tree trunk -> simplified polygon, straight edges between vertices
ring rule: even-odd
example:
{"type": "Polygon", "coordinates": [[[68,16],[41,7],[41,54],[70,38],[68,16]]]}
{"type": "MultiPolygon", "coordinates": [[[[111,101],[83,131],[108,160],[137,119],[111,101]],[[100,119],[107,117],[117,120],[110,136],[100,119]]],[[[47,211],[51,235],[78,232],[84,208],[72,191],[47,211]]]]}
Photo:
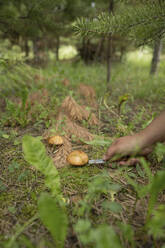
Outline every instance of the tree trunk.
{"type": "Polygon", "coordinates": [[[59,55],[60,41],[60,36],[57,36],[57,40],[56,49],[56,60],[59,61],[59,55]]]}
{"type": "MultiPolygon", "coordinates": [[[[107,86],[108,90],[110,87],[109,82],[110,84],[111,74],[111,58],[112,42],[112,38],[110,33],[107,40],[107,86]]],[[[113,11],[114,7],[114,0],[110,0],[109,3],[109,9],[108,11],[110,15],[113,11]]]]}
{"type": "Polygon", "coordinates": [[[88,39],[87,38],[85,45],[85,60],[86,64],[89,64],[90,58],[90,47],[89,49],[90,44],[90,40],[88,39]]]}
{"type": "Polygon", "coordinates": [[[111,35],[109,35],[107,41],[107,84],[108,84],[107,86],[109,89],[108,85],[109,87],[109,83],[111,78],[111,49],[112,51],[111,47],[112,43],[111,35]]]}
{"type": "Polygon", "coordinates": [[[162,43],[161,39],[157,39],[155,42],[153,53],[153,56],[151,64],[150,74],[152,75],[156,74],[158,66],[160,60],[160,56],[162,48],[162,43]]]}
{"type": "Polygon", "coordinates": [[[27,58],[29,56],[29,52],[28,39],[25,39],[25,48],[24,46],[25,52],[25,57],[27,58]]]}
{"type": "Polygon", "coordinates": [[[34,57],[34,61],[36,64],[39,63],[39,53],[38,49],[39,51],[38,46],[38,39],[34,39],[33,42],[33,51],[34,57]]]}
{"type": "Polygon", "coordinates": [[[103,46],[103,42],[104,44],[105,37],[103,36],[99,42],[95,53],[94,60],[97,61],[101,61],[101,57],[99,60],[99,55],[100,57],[102,52],[103,46]]]}

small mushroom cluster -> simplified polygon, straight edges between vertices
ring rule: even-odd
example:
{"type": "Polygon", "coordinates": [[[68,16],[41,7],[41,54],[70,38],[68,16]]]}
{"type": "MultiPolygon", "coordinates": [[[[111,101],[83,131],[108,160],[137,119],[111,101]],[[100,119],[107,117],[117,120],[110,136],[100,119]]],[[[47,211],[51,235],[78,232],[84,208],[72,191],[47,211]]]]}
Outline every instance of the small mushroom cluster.
{"type": "MultiPolygon", "coordinates": [[[[69,154],[67,158],[67,162],[71,165],[78,166],[82,166],[88,163],[88,156],[85,152],[78,150],[74,150],[76,151],[73,151],[69,154]]],[[[62,137],[58,135],[54,136],[52,136],[47,139],[48,143],[51,145],[58,145],[58,146],[63,144],[64,142],[62,137]]]]}

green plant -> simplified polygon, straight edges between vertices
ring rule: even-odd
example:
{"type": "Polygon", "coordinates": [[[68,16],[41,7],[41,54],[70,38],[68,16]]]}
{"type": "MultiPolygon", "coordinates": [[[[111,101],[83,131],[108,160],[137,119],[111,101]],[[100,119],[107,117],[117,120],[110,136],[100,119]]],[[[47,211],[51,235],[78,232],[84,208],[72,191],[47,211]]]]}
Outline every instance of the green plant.
{"type": "Polygon", "coordinates": [[[10,173],[14,173],[15,171],[16,170],[20,168],[20,164],[18,162],[14,161],[13,160],[11,164],[9,164],[8,169],[10,173]]]}
{"type": "Polygon", "coordinates": [[[134,239],[135,235],[133,227],[130,225],[122,222],[118,224],[118,228],[119,227],[123,238],[125,242],[130,243],[132,248],[136,247],[135,246],[135,241],[134,239]]]}
{"type": "Polygon", "coordinates": [[[148,222],[146,226],[148,230],[149,235],[151,235],[155,238],[153,239],[157,239],[164,238],[165,236],[165,206],[163,205],[159,205],[156,209],[152,211],[152,216],[150,220],[148,222]]]}
{"type": "Polygon", "coordinates": [[[64,242],[67,234],[68,220],[65,208],[60,207],[56,199],[51,196],[47,193],[42,193],[39,199],[38,203],[39,215],[42,221],[52,235],[58,248],[60,248],[64,247],[64,242]]]}
{"type": "Polygon", "coordinates": [[[63,197],[62,196],[60,185],[60,178],[57,170],[53,163],[53,161],[47,156],[45,147],[44,146],[41,141],[41,137],[33,137],[27,135],[23,137],[23,145],[22,143],[25,160],[32,165],[38,170],[45,176],[45,185],[50,189],[53,196],[57,197],[60,201],[63,197]]]}
{"type": "Polygon", "coordinates": [[[109,176],[107,174],[105,170],[102,174],[94,176],[91,180],[88,185],[88,192],[82,201],[80,201],[80,206],[78,210],[78,212],[79,216],[83,216],[85,215],[86,217],[90,215],[89,214],[93,206],[93,203],[98,200],[103,196],[101,195],[105,195],[110,198],[113,203],[114,199],[114,195],[121,189],[121,186],[119,184],[115,183],[115,184],[111,181],[109,176]]]}
{"type": "Polygon", "coordinates": [[[107,210],[116,213],[122,211],[120,204],[116,203],[114,195],[120,190],[121,190],[121,186],[119,184],[115,184],[111,181],[105,170],[102,174],[92,177],[88,185],[88,191],[84,199],[80,201],[79,207],[75,209],[75,213],[81,217],[76,224],[74,228],[82,244],[87,245],[91,245],[95,247],[102,248],[108,248],[112,247],[117,248],[122,247],[118,236],[112,227],[106,224],[101,224],[96,227],[92,226],[92,222],[90,219],[91,214],[91,210],[95,208],[95,204],[97,204],[103,196],[106,198],[110,198],[110,200],[104,200],[101,207],[102,207],[103,211],[102,213],[107,210]],[[84,219],[81,218],[84,217],[84,219]]]}
{"type": "Polygon", "coordinates": [[[39,215],[42,221],[51,233],[55,241],[56,245],[60,248],[64,247],[64,243],[66,236],[68,223],[65,206],[65,202],[61,192],[60,183],[60,178],[57,170],[54,165],[52,160],[47,156],[46,151],[44,146],[40,140],[40,137],[35,138],[30,136],[23,136],[23,150],[26,161],[36,167],[40,172],[44,174],[45,178],[45,184],[51,191],[51,195],[47,193],[42,193],[39,199],[38,203],[39,215]]]}
{"type": "MultiPolygon", "coordinates": [[[[30,155],[37,160],[37,164],[42,164],[44,168],[37,169],[39,165],[35,166],[34,160],[24,161],[21,156],[22,152],[20,145],[23,133],[29,132],[41,135],[44,126],[49,126],[47,113],[51,110],[53,126],[55,131],[56,114],[61,102],[68,94],[68,88],[64,88],[61,83],[63,76],[70,79],[70,88],[75,90],[79,82],[89,83],[95,88],[99,103],[99,119],[101,123],[97,130],[92,129],[92,133],[100,135],[90,142],[76,143],[75,136],[73,148],[83,148],[88,154],[90,159],[101,157],[116,136],[128,134],[138,131],[147,124],[153,118],[154,114],[164,109],[164,61],[161,62],[159,75],[152,81],[148,76],[148,67],[150,62],[151,52],[147,61],[137,61],[138,52],[132,51],[133,60],[129,60],[130,52],[123,64],[113,63],[112,78],[112,90],[111,95],[107,97],[108,110],[100,99],[105,92],[105,84],[104,80],[105,66],[101,64],[87,66],[82,63],[77,63],[76,67],[69,63],[50,64],[47,68],[41,68],[35,72],[45,76],[46,81],[38,82],[33,85],[32,66],[27,73],[24,68],[10,71],[10,77],[7,68],[0,76],[0,95],[9,98],[18,95],[19,90],[26,84],[29,92],[39,89],[46,86],[50,94],[50,104],[42,108],[38,103],[34,108],[34,125],[29,121],[28,128],[21,126],[16,120],[14,128],[10,126],[4,126],[3,118],[6,114],[6,109],[1,109],[0,134],[1,159],[2,167],[0,181],[0,195],[1,205],[0,212],[1,218],[0,227],[3,232],[0,236],[0,247],[5,248],[5,244],[15,235],[11,248],[25,247],[30,248],[49,247],[54,248],[60,240],[53,242],[51,236],[55,229],[50,225],[48,220],[54,220],[56,214],[62,215],[67,213],[70,221],[68,230],[66,246],[75,247],[78,241],[73,235],[77,235],[79,240],[79,246],[86,247],[97,247],[101,242],[97,239],[108,240],[102,231],[97,231],[103,226],[112,227],[115,233],[120,239],[123,248],[144,247],[162,247],[164,242],[164,192],[163,187],[164,149],[161,143],[155,149],[157,161],[153,155],[149,156],[151,166],[147,163],[145,170],[144,164],[133,167],[119,167],[118,163],[113,163],[109,166],[108,162],[104,165],[87,165],[81,168],[67,167],[59,169],[58,174],[60,178],[60,203],[56,202],[56,196],[52,192],[48,184],[44,185],[44,181],[48,176],[44,173],[48,163],[43,163],[43,157],[40,152],[42,148],[34,142],[29,140],[29,145],[34,152],[30,155]],[[43,217],[36,208],[37,202],[41,191],[50,191],[48,198],[53,199],[52,206],[59,209],[49,215],[51,206],[47,207],[47,202],[42,201],[45,209],[43,217]],[[118,96],[123,96],[126,92],[132,96],[134,101],[127,101],[126,108],[122,107],[120,118],[117,111],[118,96]],[[81,221],[89,223],[89,227],[84,230],[73,232],[71,224],[81,221]],[[147,222],[145,218],[148,211],[149,201],[152,192],[158,196],[151,201],[151,209],[147,222]],[[112,184],[122,184],[122,189],[118,188],[112,189],[112,184]],[[39,220],[39,217],[49,231],[45,231],[39,220]],[[125,180],[124,171],[131,179],[125,180]],[[153,188],[147,187],[154,181],[153,188]],[[153,190],[156,185],[160,192],[153,190]],[[62,189],[67,198],[63,199],[62,189]],[[107,168],[103,176],[103,168],[107,168]],[[30,172],[26,179],[26,171],[30,172]],[[158,173],[157,179],[154,179],[157,171],[158,173]],[[84,234],[83,241],[79,238],[84,234]],[[101,237],[95,237],[94,232],[101,237]],[[64,203],[68,204],[65,210],[64,203]],[[16,226],[14,221],[15,217],[17,221],[16,226]],[[45,111],[39,116],[41,110],[45,111]],[[158,169],[162,168],[160,175],[158,169]],[[50,76],[54,79],[47,80],[50,76]],[[93,229],[93,235],[89,232],[93,229]],[[161,185],[157,184],[160,179],[161,185]],[[88,187],[92,188],[88,192],[88,187]],[[32,165],[29,169],[28,164],[32,165]],[[19,176],[21,180],[17,181],[19,176]]],[[[50,176],[51,185],[58,186],[58,180],[50,176]]],[[[76,100],[80,101],[79,94],[72,93],[76,100]]],[[[58,228],[65,234],[66,227],[64,223],[64,229],[58,228]]],[[[104,232],[110,232],[108,228],[103,228],[104,232]]],[[[11,120],[10,124],[14,123],[11,112],[11,120]]]]}
{"type": "MultiPolygon", "coordinates": [[[[155,208],[157,204],[157,200],[159,195],[165,188],[165,183],[164,185],[165,177],[165,171],[163,170],[158,171],[154,177],[152,174],[147,162],[143,159],[141,159],[141,163],[143,166],[143,168],[148,179],[148,184],[144,185],[137,184],[137,183],[127,175],[126,177],[128,181],[128,183],[132,185],[137,194],[137,199],[143,199],[147,196],[149,196],[146,218],[145,226],[145,230],[148,230],[148,232],[153,234],[153,230],[156,230],[154,237],[160,238],[158,234],[160,230],[160,235],[161,237],[162,229],[164,226],[160,220],[160,215],[164,220],[164,210],[165,209],[160,206],[156,211],[155,208]]],[[[137,201],[136,199],[135,206],[137,201]]]]}
{"type": "Polygon", "coordinates": [[[92,227],[90,222],[88,221],[90,220],[84,220],[80,219],[75,226],[75,230],[81,242],[85,245],[92,245],[92,247],[103,248],[122,248],[119,237],[118,236],[112,227],[107,225],[99,225],[98,227],[94,228],[92,227]]]}
{"type": "Polygon", "coordinates": [[[21,127],[24,127],[29,123],[28,114],[30,110],[30,105],[26,106],[28,95],[28,91],[25,87],[25,89],[21,91],[20,95],[21,103],[20,105],[15,103],[10,100],[6,98],[6,113],[4,117],[5,121],[12,121],[12,123],[21,125],[21,127]]]}

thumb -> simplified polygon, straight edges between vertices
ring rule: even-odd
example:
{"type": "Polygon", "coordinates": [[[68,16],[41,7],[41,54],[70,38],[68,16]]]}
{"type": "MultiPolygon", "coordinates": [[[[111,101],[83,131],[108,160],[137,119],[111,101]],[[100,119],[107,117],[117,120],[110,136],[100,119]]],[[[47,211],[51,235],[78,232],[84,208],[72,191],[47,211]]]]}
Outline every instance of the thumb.
{"type": "Polygon", "coordinates": [[[116,151],[117,150],[112,147],[110,147],[107,151],[105,155],[103,156],[103,160],[105,160],[105,161],[110,159],[115,155],[116,151]]]}

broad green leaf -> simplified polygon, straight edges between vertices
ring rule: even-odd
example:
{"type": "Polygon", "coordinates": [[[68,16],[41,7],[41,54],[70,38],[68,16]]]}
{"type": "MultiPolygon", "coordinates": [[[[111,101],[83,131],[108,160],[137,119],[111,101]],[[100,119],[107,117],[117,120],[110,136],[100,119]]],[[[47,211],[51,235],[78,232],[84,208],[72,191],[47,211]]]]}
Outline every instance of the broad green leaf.
{"type": "Polygon", "coordinates": [[[152,213],[152,218],[147,224],[148,231],[149,235],[154,235],[152,236],[156,239],[164,238],[165,236],[165,207],[164,205],[160,205],[156,211],[155,209],[152,213]]]}
{"type": "Polygon", "coordinates": [[[94,137],[96,138],[91,141],[88,141],[82,140],[82,142],[89,145],[102,146],[107,146],[111,145],[112,141],[113,140],[104,139],[104,137],[100,138],[102,137],[98,138],[100,137],[94,137]]]}
{"type": "Polygon", "coordinates": [[[9,212],[13,214],[17,213],[16,212],[16,208],[13,206],[9,206],[8,209],[9,212]]]}
{"type": "Polygon", "coordinates": [[[2,134],[2,137],[6,139],[9,139],[10,136],[6,134],[2,134]]]}
{"type": "Polygon", "coordinates": [[[165,189],[165,171],[158,171],[158,172],[154,177],[152,183],[150,187],[150,197],[148,207],[148,217],[150,216],[153,209],[155,205],[156,201],[158,197],[158,195],[161,191],[165,189]]]}
{"type": "Polygon", "coordinates": [[[143,158],[145,157],[141,157],[140,159],[140,163],[141,163],[144,169],[146,175],[147,175],[149,182],[150,183],[151,183],[153,178],[152,171],[150,169],[149,165],[145,159],[143,158]]]}
{"type": "Polygon", "coordinates": [[[60,248],[64,247],[64,243],[67,233],[68,221],[66,213],[64,207],[60,207],[57,203],[57,200],[53,198],[47,193],[42,193],[40,197],[38,202],[39,214],[42,221],[47,228],[50,232],[55,241],[57,247],[60,248]]]}
{"type": "Polygon", "coordinates": [[[20,144],[21,142],[21,140],[20,139],[16,139],[15,138],[14,143],[15,146],[20,144]]]}
{"type": "Polygon", "coordinates": [[[75,226],[75,230],[81,242],[85,245],[89,245],[89,247],[104,248],[122,248],[119,237],[117,235],[111,226],[105,225],[101,225],[96,228],[92,228],[91,223],[87,220],[79,220],[75,226]],[[92,243],[92,247],[91,245],[92,243]]]}
{"type": "Polygon", "coordinates": [[[101,225],[96,229],[91,230],[91,238],[95,244],[95,246],[93,247],[100,248],[122,248],[119,237],[117,235],[111,226],[105,225],[101,225]]]}
{"type": "Polygon", "coordinates": [[[102,207],[105,209],[112,211],[114,213],[120,213],[122,210],[122,206],[118,203],[114,201],[113,202],[105,201],[104,203],[103,201],[102,207]]]}
{"type": "Polygon", "coordinates": [[[19,239],[19,241],[21,241],[22,246],[26,246],[26,248],[35,248],[35,247],[32,243],[30,239],[24,235],[22,235],[19,239]]]}
{"type": "Polygon", "coordinates": [[[90,230],[91,232],[91,224],[89,220],[85,219],[79,219],[75,226],[74,227],[75,230],[78,235],[79,238],[81,242],[85,245],[90,244],[92,240],[91,239],[90,230]]]}
{"type": "Polygon", "coordinates": [[[32,165],[43,174],[44,174],[45,178],[45,183],[47,187],[51,190],[53,196],[55,196],[61,199],[62,199],[62,196],[60,188],[60,178],[58,172],[58,171],[54,165],[53,161],[47,156],[45,147],[44,146],[40,140],[40,137],[33,137],[27,135],[23,137],[23,149],[25,160],[32,165]]]}
{"type": "Polygon", "coordinates": [[[156,146],[155,151],[157,158],[158,162],[161,162],[163,159],[165,155],[165,145],[161,143],[158,143],[156,146]]]}
{"type": "Polygon", "coordinates": [[[145,173],[144,172],[139,165],[138,163],[136,166],[136,170],[139,176],[143,178],[145,177],[145,173]]]}
{"type": "Polygon", "coordinates": [[[134,230],[132,226],[131,225],[120,222],[119,225],[120,230],[122,231],[122,235],[125,240],[130,242],[132,246],[131,246],[132,248],[135,247],[134,232],[134,230]]]}

